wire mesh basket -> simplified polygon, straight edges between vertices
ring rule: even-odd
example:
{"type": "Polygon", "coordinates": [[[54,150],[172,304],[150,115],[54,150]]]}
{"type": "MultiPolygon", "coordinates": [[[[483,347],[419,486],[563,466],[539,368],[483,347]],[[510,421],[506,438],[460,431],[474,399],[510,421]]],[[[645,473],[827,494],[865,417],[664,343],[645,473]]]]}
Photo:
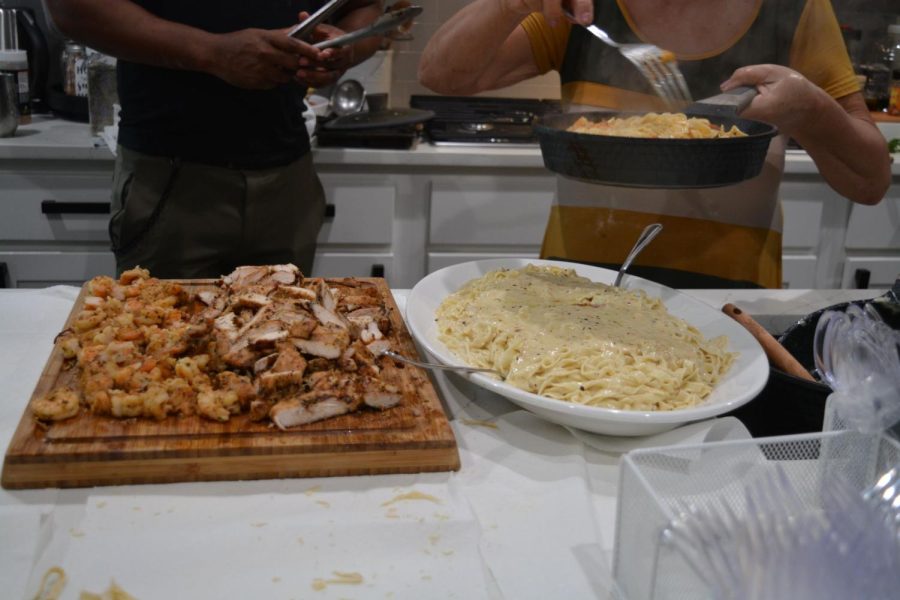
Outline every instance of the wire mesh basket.
{"type": "Polygon", "coordinates": [[[739,517],[748,514],[747,487],[771,477],[775,470],[786,474],[805,508],[813,511],[822,509],[827,486],[840,479],[861,492],[876,483],[880,474],[900,462],[900,443],[884,434],[866,434],[855,431],[831,431],[822,433],[634,450],[623,457],[620,481],[613,566],[614,576],[625,598],[632,600],[691,599],[709,597],[708,588],[684,557],[669,544],[661,543],[663,534],[686,504],[713,511],[724,506],[739,517]]]}

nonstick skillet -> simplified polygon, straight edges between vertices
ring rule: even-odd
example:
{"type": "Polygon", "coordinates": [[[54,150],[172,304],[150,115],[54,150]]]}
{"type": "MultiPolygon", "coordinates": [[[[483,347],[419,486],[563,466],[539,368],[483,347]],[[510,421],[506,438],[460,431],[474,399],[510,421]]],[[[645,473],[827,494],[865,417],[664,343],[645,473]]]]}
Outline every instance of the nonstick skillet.
{"type": "Polygon", "coordinates": [[[691,117],[701,117],[727,129],[734,125],[746,133],[747,137],[703,139],[634,138],[571,132],[566,129],[582,116],[597,121],[610,118],[646,114],[642,112],[597,111],[546,116],[535,122],[534,128],[546,167],[556,173],[596,183],[632,187],[661,188],[697,188],[725,186],[753,178],[761,172],[770,141],[778,132],[771,124],[741,118],[737,115],[746,107],[757,93],[755,88],[743,87],[690,104],[680,111],[691,117]]]}

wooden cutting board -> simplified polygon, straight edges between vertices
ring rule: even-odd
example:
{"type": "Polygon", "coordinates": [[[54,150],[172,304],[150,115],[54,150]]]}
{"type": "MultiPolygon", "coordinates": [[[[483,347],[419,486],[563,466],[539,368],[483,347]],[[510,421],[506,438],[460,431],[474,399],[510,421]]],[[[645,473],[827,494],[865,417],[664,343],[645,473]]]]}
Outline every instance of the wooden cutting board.
{"type": "MultiPolygon", "coordinates": [[[[404,402],[386,411],[363,410],[281,432],[268,422],[254,423],[244,414],[222,424],[198,417],[170,417],[162,421],[100,417],[84,412],[72,419],[46,425],[36,421],[28,404],[7,450],[2,473],[2,487],[9,489],[53,487],[83,487],[103,485],[408,473],[457,470],[461,467],[456,442],[445,412],[428,375],[421,368],[403,367],[404,402]]],[[[417,352],[394,299],[383,278],[361,278],[376,285],[390,313],[393,331],[390,338],[401,353],[416,358],[417,352]]],[[[31,398],[41,397],[60,384],[74,381],[76,368],[66,369],[60,348],[54,347],[31,398]]],[[[66,328],[81,309],[86,292],[83,288],[67,321],[66,328]]],[[[180,281],[189,291],[210,285],[211,280],[180,281]]]]}

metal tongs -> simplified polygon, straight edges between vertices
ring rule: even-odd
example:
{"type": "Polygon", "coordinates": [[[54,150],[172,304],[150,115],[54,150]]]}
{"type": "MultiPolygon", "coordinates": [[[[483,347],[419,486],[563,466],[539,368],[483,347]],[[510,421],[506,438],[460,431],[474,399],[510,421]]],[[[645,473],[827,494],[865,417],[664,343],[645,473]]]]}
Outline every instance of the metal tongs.
{"type": "Polygon", "coordinates": [[[321,50],[329,48],[342,46],[389,31],[420,14],[424,9],[420,6],[409,6],[385,13],[370,25],[358,30],[330,39],[312,45],[321,50]]]}

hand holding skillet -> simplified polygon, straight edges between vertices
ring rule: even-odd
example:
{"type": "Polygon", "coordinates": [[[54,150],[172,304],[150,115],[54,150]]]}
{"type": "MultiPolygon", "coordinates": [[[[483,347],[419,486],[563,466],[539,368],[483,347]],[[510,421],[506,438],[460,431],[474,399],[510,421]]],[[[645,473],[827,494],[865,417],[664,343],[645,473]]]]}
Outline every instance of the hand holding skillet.
{"type": "Polygon", "coordinates": [[[884,138],[872,120],[861,94],[853,92],[836,99],[795,71],[787,67],[768,64],[740,67],[721,87],[726,91],[738,86],[755,86],[760,93],[741,114],[742,118],[764,121],[773,124],[783,133],[800,143],[817,165],[819,171],[832,188],[843,196],[862,204],[876,204],[881,200],[890,182],[889,154],[885,152],[874,161],[870,148],[884,145],[884,138]]]}

